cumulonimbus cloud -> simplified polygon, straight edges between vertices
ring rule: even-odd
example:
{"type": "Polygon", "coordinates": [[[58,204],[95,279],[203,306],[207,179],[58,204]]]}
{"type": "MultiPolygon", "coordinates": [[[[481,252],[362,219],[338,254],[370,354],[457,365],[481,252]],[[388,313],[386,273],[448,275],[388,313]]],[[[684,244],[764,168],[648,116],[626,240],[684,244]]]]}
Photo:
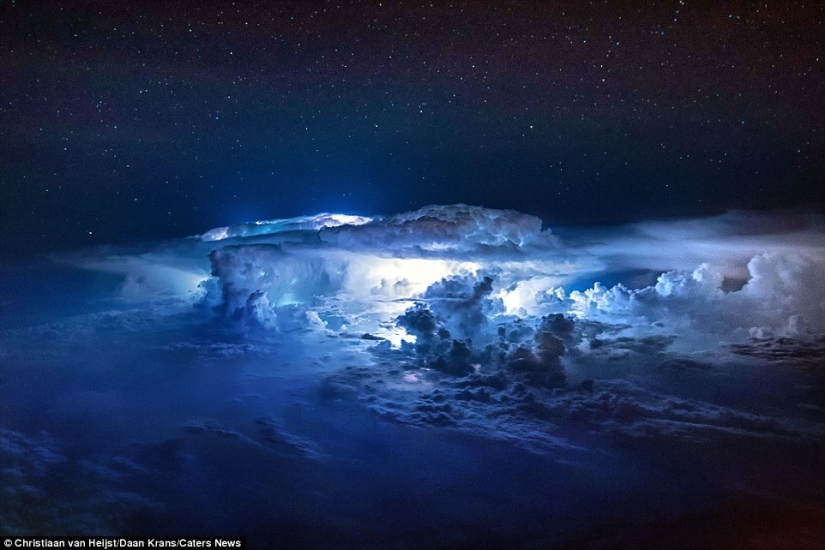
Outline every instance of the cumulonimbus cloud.
{"type": "Polygon", "coordinates": [[[544,228],[538,218],[512,211],[460,205],[426,207],[412,212],[374,218],[328,214],[245,224],[208,231],[198,239],[184,239],[135,254],[113,250],[74,255],[70,261],[78,266],[123,275],[122,295],[136,301],[160,295],[189,295],[215,306],[226,319],[258,318],[264,327],[278,317],[278,308],[300,306],[317,312],[319,318],[338,316],[351,329],[363,322],[366,331],[389,326],[413,301],[430,302],[457,277],[491,278],[484,318],[508,321],[515,316],[527,319],[557,314],[629,326],[628,333],[678,334],[680,339],[708,342],[707,336],[735,341],[751,337],[816,335],[825,331],[825,291],[818,281],[825,280],[825,223],[819,215],[735,213],[710,218],[643,223],[607,229],[561,230],[564,239],[544,228]],[[617,272],[643,271],[653,274],[648,284],[603,283],[617,272]]]}

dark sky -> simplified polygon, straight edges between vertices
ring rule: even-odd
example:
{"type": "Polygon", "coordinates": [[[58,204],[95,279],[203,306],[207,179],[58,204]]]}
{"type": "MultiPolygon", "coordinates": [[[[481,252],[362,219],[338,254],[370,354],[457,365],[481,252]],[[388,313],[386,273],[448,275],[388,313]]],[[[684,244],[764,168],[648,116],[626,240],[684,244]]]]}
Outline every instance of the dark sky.
{"type": "Polygon", "coordinates": [[[549,225],[611,223],[663,216],[709,214],[732,208],[822,208],[825,167],[823,49],[825,8],[821,2],[564,1],[560,2],[134,2],[38,2],[1,0],[0,7],[0,236],[3,252],[41,251],[92,244],[188,235],[222,224],[327,211],[370,214],[404,211],[432,203],[464,202],[495,208],[512,208],[541,216],[549,225]]]}

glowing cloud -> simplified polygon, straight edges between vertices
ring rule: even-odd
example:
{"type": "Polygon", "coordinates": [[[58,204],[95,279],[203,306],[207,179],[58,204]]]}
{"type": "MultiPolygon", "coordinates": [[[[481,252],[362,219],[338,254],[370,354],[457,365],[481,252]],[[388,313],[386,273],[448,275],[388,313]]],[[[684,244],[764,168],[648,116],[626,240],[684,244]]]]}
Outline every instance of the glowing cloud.
{"type": "MultiPolygon", "coordinates": [[[[721,341],[740,342],[752,337],[786,336],[803,337],[825,332],[825,292],[819,281],[825,280],[825,225],[820,218],[736,213],[709,219],[648,223],[610,229],[567,231],[565,240],[543,228],[540,219],[516,212],[461,205],[426,207],[413,212],[374,218],[329,213],[208,230],[200,239],[166,243],[156,249],[130,255],[124,251],[72,256],[70,264],[122,275],[121,296],[131,301],[177,296],[214,306],[227,318],[276,329],[312,316],[311,326],[323,331],[344,330],[374,334],[399,346],[413,334],[394,323],[413,303],[428,304],[436,312],[446,298],[440,295],[454,281],[479,281],[488,276],[490,288],[482,299],[484,315],[492,326],[519,318],[534,324],[543,316],[557,314],[624,327],[624,336],[677,335],[675,346],[681,349],[708,349],[721,341]],[[613,273],[637,270],[660,274],[640,286],[624,281],[608,286],[599,281],[613,273]]],[[[455,328],[449,308],[439,311],[445,327],[455,328]]],[[[465,337],[493,342],[492,337],[466,331],[465,337]]]]}
{"type": "Polygon", "coordinates": [[[350,225],[355,226],[368,223],[373,219],[366,217],[342,214],[321,213],[313,216],[303,216],[293,218],[251,222],[237,225],[212,229],[200,236],[201,241],[208,242],[219,241],[237,237],[245,237],[263,235],[269,235],[293,231],[313,231],[328,227],[336,227],[344,225],[350,225]]]}

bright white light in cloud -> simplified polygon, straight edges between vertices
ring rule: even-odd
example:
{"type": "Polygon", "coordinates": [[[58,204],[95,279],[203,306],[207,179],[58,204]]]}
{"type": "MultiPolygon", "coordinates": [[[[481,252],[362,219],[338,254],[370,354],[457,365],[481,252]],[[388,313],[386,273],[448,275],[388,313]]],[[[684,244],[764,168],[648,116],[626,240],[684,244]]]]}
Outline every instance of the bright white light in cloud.
{"type": "Polygon", "coordinates": [[[311,231],[329,227],[336,227],[344,225],[360,225],[371,222],[371,218],[353,215],[322,213],[317,215],[264,221],[258,221],[232,226],[216,228],[208,231],[200,236],[201,240],[207,242],[223,240],[236,237],[245,237],[261,235],[267,235],[292,231],[311,231]]]}
{"type": "Polygon", "coordinates": [[[365,291],[373,298],[398,299],[410,298],[422,293],[432,284],[450,275],[476,273],[481,267],[480,262],[448,260],[437,258],[401,258],[372,256],[359,253],[352,256],[348,267],[345,288],[348,294],[366,298],[365,291]]]}
{"type": "MultiPolygon", "coordinates": [[[[735,341],[754,336],[815,334],[825,331],[825,231],[821,218],[735,213],[702,220],[647,223],[610,229],[568,231],[565,241],[541,227],[540,219],[516,212],[456,205],[426,207],[417,211],[377,218],[328,214],[252,223],[208,231],[199,239],[166,244],[160,249],[131,256],[122,254],[72,261],[80,266],[124,275],[122,295],[133,301],[161,295],[202,296],[226,317],[278,331],[312,317],[312,327],[370,333],[398,345],[414,335],[397,327],[397,318],[415,303],[428,303],[428,289],[450,277],[473,282],[489,276],[492,288],[478,306],[489,322],[488,340],[496,323],[533,319],[553,314],[623,326],[625,335],[663,334],[678,335],[677,342],[706,346],[715,339],[735,341]],[[605,276],[642,269],[660,275],[647,286],[599,283],[605,276]]],[[[437,300],[463,301],[468,297],[446,295],[437,300]]]]}

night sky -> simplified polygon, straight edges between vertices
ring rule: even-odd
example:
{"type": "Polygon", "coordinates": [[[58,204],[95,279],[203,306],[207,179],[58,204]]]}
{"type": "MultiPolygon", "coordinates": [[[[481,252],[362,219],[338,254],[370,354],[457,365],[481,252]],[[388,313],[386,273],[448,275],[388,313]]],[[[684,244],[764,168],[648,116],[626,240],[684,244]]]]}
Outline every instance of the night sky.
{"type": "Polygon", "coordinates": [[[384,215],[432,204],[464,203],[517,210],[540,216],[548,226],[625,222],[672,216],[716,214],[729,209],[822,209],[825,166],[823,48],[825,6],[817,2],[402,2],[39,2],[3,0],[0,6],[0,241],[4,253],[38,252],[96,244],[191,235],[221,225],[326,211],[384,215]]]}

